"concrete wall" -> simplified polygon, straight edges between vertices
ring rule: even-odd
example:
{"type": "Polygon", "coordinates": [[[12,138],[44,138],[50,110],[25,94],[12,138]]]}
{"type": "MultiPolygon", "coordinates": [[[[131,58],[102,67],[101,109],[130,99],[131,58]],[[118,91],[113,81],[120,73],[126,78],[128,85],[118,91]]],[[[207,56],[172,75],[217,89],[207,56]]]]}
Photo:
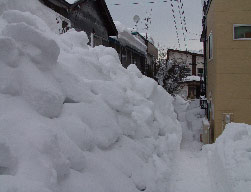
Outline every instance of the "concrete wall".
{"type": "Polygon", "coordinates": [[[233,40],[233,24],[251,24],[251,4],[250,0],[213,0],[207,16],[207,37],[212,31],[213,35],[213,59],[208,61],[208,85],[207,96],[210,101],[211,99],[211,127],[214,128],[214,140],[222,133],[224,127],[223,114],[226,113],[232,113],[232,120],[235,122],[251,124],[251,40],[233,40]]]}

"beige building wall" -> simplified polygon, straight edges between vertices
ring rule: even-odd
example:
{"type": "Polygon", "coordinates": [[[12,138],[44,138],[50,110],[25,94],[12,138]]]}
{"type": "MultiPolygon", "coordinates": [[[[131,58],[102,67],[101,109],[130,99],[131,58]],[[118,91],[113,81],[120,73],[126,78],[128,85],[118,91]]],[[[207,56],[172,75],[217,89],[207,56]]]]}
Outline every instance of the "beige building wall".
{"type": "Polygon", "coordinates": [[[208,61],[208,88],[207,92],[208,98],[211,102],[212,106],[211,115],[211,127],[214,128],[214,137],[217,138],[222,133],[224,124],[223,121],[224,113],[232,113],[232,119],[234,122],[251,124],[251,40],[233,40],[233,24],[251,24],[251,0],[213,0],[207,16],[207,37],[212,31],[213,35],[213,59],[208,61]]]}

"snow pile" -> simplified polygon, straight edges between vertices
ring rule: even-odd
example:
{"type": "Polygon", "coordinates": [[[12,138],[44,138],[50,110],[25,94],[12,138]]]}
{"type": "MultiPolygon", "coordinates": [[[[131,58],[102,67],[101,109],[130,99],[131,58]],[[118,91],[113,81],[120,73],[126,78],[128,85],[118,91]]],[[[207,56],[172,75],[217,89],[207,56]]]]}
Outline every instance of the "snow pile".
{"type": "MultiPolygon", "coordinates": [[[[125,46],[129,46],[129,47],[133,46],[133,48],[144,54],[146,54],[147,46],[138,39],[138,38],[131,34],[131,31],[118,21],[116,21],[114,22],[118,31],[118,37],[118,41],[124,45],[125,46]]],[[[117,38],[117,37],[113,37],[113,38],[117,38]]]]}
{"type": "Polygon", "coordinates": [[[87,46],[88,39],[85,33],[72,30],[62,35],[57,35],[56,14],[36,1],[32,0],[3,0],[0,4],[0,165],[0,192],[83,192],[122,192],[153,191],[164,192],[168,191],[167,181],[171,175],[170,168],[181,139],[181,129],[172,105],[173,98],[153,80],[142,75],[135,65],[130,65],[128,69],[123,69],[115,50],[101,46],[94,48],[87,46]]]}
{"type": "Polygon", "coordinates": [[[241,124],[232,123],[227,125],[222,135],[217,139],[215,144],[206,146],[205,149],[208,153],[208,158],[210,174],[215,192],[249,192],[251,188],[251,125],[241,124]]]}
{"type": "Polygon", "coordinates": [[[200,141],[200,135],[202,132],[202,123],[205,119],[205,112],[200,107],[200,100],[185,101],[182,97],[178,96],[176,96],[174,102],[175,111],[178,115],[178,119],[180,122],[182,126],[182,139],[181,148],[183,149],[187,149],[195,151],[201,150],[202,144],[200,141]]]}

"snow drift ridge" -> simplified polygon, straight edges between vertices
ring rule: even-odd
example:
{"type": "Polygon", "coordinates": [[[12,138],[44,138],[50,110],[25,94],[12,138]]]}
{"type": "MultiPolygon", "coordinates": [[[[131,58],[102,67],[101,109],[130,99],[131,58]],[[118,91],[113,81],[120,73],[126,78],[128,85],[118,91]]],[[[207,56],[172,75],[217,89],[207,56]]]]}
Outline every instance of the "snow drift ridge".
{"type": "Polygon", "coordinates": [[[39,1],[27,0],[21,2],[17,0],[5,0],[0,3],[0,125],[0,192],[54,192],[59,191],[66,192],[73,191],[100,192],[167,191],[168,187],[166,181],[170,176],[170,166],[181,141],[181,129],[173,109],[171,96],[153,80],[142,75],[136,66],[132,65],[126,70],[121,65],[117,54],[114,49],[102,47],[91,48],[87,46],[88,39],[85,33],[72,30],[62,35],[56,35],[57,26],[54,12],[43,6],[39,1]]]}

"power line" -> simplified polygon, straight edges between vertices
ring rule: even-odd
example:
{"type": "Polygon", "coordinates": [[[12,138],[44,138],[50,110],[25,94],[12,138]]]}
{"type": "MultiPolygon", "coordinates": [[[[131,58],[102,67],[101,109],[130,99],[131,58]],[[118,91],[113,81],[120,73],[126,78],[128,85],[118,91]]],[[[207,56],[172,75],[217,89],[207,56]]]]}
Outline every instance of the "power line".
{"type": "Polygon", "coordinates": [[[180,5],[181,3],[181,8],[183,17],[184,27],[185,27],[185,31],[188,32],[187,27],[186,19],[185,15],[184,6],[184,2],[183,4],[182,0],[179,0],[180,5]]]}
{"type": "Polygon", "coordinates": [[[180,18],[182,32],[183,34],[183,38],[185,39],[183,39],[185,44],[185,48],[187,46],[186,41],[186,39],[184,27],[182,18],[181,9],[180,5],[178,3],[178,10],[180,18]]]}
{"type": "Polygon", "coordinates": [[[174,7],[173,2],[175,0],[170,0],[171,4],[172,11],[173,15],[173,19],[176,32],[177,42],[178,40],[179,49],[181,47],[180,44],[179,34],[178,31],[177,24],[176,20],[174,7]]]}
{"type": "Polygon", "coordinates": [[[180,17],[182,28],[183,36],[184,38],[185,48],[187,51],[187,40],[186,38],[187,34],[186,21],[185,16],[184,5],[181,0],[178,1],[178,6],[180,17]],[[183,19],[182,17],[183,15],[183,19]]]}
{"type": "MultiPolygon", "coordinates": [[[[195,33],[188,31],[184,7],[184,2],[183,4],[182,0],[170,0],[173,18],[174,25],[179,48],[181,47],[182,36],[183,34],[183,39],[185,48],[187,49],[188,44],[187,40],[188,34],[192,34],[198,36],[200,36],[200,34],[195,33]],[[180,18],[181,30],[179,30],[178,25],[178,21],[180,18]],[[177,5],[178,10],[175,10],[175,3],[176,1],[177,5]],[[178,12],[179,16],[179,18],[176,18],[176,13],[174,12],[178,12]],[[181,34],[181,38],[180,36],[181,34]]],[[[162,0],[156,1],[158,0],[155,0],[151,1],[143,1],[137,2],[137,1],[129,3],[128,2],[125,4],[129,4],[133,6],[145,4],[151,4],[168,3],[168,0],[162,0]]],[[[121,6],[125,5],[124,1],[121,5],[121,3],[115,3],[111,5],[117,6],[121,6]]],[[[191,39],[194,40],[196,39],[191,39]]],[[[150,23],[151,25],[151,22],[150,23]]]]}

